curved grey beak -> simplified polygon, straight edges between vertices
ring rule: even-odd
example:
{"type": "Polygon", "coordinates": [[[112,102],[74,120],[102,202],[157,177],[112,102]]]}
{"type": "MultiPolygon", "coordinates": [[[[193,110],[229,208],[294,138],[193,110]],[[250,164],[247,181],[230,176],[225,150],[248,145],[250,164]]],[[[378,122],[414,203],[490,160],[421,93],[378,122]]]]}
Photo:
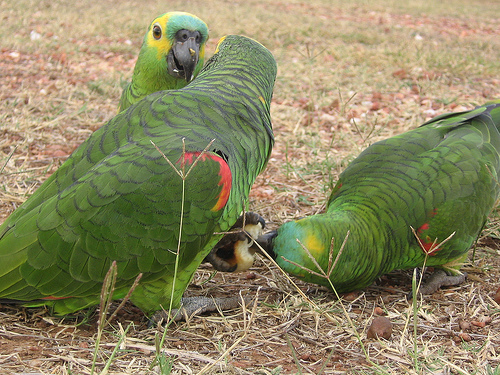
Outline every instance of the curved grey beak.
{"type": "Polygon", "coordinates": [[[167,56],[167,62],[169,74],[175,77],[182,78],[189,82],[194,78],[193,74],[196,66],[199,60],[200,44],[201,37],[199,36],[199,32],[195,31],[182,30],[176,34],[175,42],[170,52],[167,56]]]}

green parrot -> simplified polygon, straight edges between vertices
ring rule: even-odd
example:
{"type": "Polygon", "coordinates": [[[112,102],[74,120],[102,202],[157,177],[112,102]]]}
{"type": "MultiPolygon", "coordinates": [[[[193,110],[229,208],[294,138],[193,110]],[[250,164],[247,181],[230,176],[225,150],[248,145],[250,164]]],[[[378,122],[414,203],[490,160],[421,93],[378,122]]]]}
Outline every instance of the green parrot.
{"type": "MultiPolygon", "coordinates": [[[[308,282],[329,286],[331,281],[337,292],[347,292],[363,288],[371,284],[376,278],[393,270],[421,267],[424,263],[438,268],[438,279],[423,294],[431,293],[441,282],[460,281],[463,277],[451,276],[449,280],[441,278],[444,273],[458,274],[460,266],[481,232],[489,214],[495,206],[500,190],[498,179],[500,171],[500,99],[470,111],[441,115],[410,131],[373,144],[365,150],[341,173],[328,201],[326,212],[285,223],[275,231],[260,237],[258,241],[285,271],[308,282]],[[308,253],[315,259],[321,270],[315,265],[308,253]]],[[[229,267],[221,267],[229,271],[229,267]]]]}
{"type": "Polygon", "coordinates": [[[206,24],[199,18],[191,14],[183,12],[170,12],[157,17],[150,25],[144,39],[133,73],[132,80],[123,90],[120,101],[119,112],[152,93],[163,90],[178,89],[187,85],[200,71],[203,65],[205,52],[205,46],[208,39],[208,29],[206,24]]]}
{"type": "Polygon", "coordinates": [[[251,186],[268,161],[274,140],[270,116],[270,104],[277,68],[273,55],[259,43],[246,37],[231,35],[220,40],[215,53],[192,83],[181,89],[156,92],[121,112],[90,136],[33,195],[7,218],[0,228],[0,298],[28,302],[30,306],[41,305],[52,306],[55,314],[67,314],[98,303],[103,280],[113,261],[117,263],[117,280],[113,299],[123,298],[140,272],[144,275],[130,300],[148,315],[163,308],[178,308],[183,293],[200,263],[221,237],[237,220],[246,204],[251,186]]]}

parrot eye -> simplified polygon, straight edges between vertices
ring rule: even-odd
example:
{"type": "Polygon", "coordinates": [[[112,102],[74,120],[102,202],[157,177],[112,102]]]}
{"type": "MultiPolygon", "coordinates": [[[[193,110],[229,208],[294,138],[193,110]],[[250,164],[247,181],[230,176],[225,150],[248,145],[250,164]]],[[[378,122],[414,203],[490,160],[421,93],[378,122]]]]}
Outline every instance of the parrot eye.
{"type": "Polygon", "coordinates": [[[152,34],[153,32],[153,37],[157,40],[161,38],[162,34],[162,30],[160,25],[159,24],[155,24],[153,27],[152,34]]]}
{"type": "Polygon", "coordinates": [[[183,33],[180,38],[183,42],[184,41],[188,40],[189,37],[187,33],[183,33]]]}

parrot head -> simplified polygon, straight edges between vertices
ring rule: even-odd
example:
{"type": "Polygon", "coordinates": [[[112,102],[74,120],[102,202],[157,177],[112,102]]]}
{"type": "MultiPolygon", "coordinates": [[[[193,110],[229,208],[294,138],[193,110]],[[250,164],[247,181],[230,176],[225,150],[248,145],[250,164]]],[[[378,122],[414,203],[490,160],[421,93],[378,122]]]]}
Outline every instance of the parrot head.
{"type": "Polygon", "coordinates": [[[247,212],[240,217],[230,230],[215,246],[205,259],[206,262],[210,262],[216,270],[224,272],[241,272],[247,270],[253,265],[255,258],[255,254],[258,248],[255,244],[258,238],[262,238],[262,232],[265,226],[265,220],[257,214],[252,212],[247,212]]]}
{"type": "Polygon", "coordinates": [[[318,272],[317,263],[322,264],[328,264],[328,257],[332,238],[329,233],[324,233],[319,229],[324,215],[319,214],[313,216],[285,223],[278,229],[260,236],[256,241],[265,252],[269,254],[283,270],[306,281],[312,281],[321,284],[327,284],[326,280],[315,276],[318,272]]]}
{"type": "Polygon", "coordinates": [[[184,12],[168,12],[158,17],[152,22],[146,35],[141,50],[141,55],[149,55],[147,59],[152,66],[156,66],[160,69],[166,69],[169,75],[175,78],[183,79],[189,83],[202,67],[204,59],[205,47],[208,37],[208,27],[202,20],[195,16],[184,12]]]}

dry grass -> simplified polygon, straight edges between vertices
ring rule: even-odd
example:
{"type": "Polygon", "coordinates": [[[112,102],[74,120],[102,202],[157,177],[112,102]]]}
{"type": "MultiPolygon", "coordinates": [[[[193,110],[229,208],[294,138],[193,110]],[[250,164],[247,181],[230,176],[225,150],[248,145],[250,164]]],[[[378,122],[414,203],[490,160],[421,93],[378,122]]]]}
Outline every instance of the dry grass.
{"type": "MultiPolygon", "coordinates": [[[[276,141],[271,161],[253,189],[250,208],[264,216],[272,228],[285,221],[321,211],[332,182],[349,161],[371,142],[410,129],[436,114],[470,108],[500,95],[500,3],[493,0],[430,2],[415,1],[362,1],[321,0],[277,2],[250,0],[244,2],[198,1],[159,3],[114,2],[22,1],[2,3],[0,62],[0,165],[0,216],[6,217],[93,131],[116,113],[121,81],[130,77],[145,27],[157,14],[174,9],[190,11],[204,19],[211,28],[210,53],[219,37],[230,32],[248,35],[270,47],[280,67],[272,108],[276,141]]],[[[253,297],[259,289],[258,304],[233,311],[195,318],[168,328],[162,355],[155,357],[157,328],[148,328],[146,319],[129,303],[102,335],[95,368],[101,372],[107,362],[111,374],[161,373],[155,358],[167,369],[171,358],[172,374],[218,373],[225,374],[302,374],[369,373],[500,374],[500,307],[491,297],[500,284],[500,246],[495,238],[485,236],[467,270],[470,276],[465,285],[440,291],[418,303],[417,334],[413,334],[413,306],[404,298],[411,287],[411,272],[396,272],[381,278],[373,286],[338,301],[330,291],[294,280],[316,307],[312,309],[285,276],[267,260],[259,260],[251,272],[238,275],[215,274],[206,266],[200,267],[186,295],[230,296],[240,293],[253,297]],[[395,326],[390,340],[366,339],[365,333],[376,311],[382,311],[395,326]],[[345,308],[354,326],[349,324],[341,305],[345,308]],[[115,358],[108,360],[120,341],[115,358]],[[366,355],[354,331],[359,332],[366,355]]],[[[92,312],[67,320],[51,317],[45,310],[0,306],[0,363],[3,373],[86,374],[91,372],[96,336],[96,315],[92,312]]],[[[498,213],[494,213],[486,235],[498,234],[498,213]]]]}

